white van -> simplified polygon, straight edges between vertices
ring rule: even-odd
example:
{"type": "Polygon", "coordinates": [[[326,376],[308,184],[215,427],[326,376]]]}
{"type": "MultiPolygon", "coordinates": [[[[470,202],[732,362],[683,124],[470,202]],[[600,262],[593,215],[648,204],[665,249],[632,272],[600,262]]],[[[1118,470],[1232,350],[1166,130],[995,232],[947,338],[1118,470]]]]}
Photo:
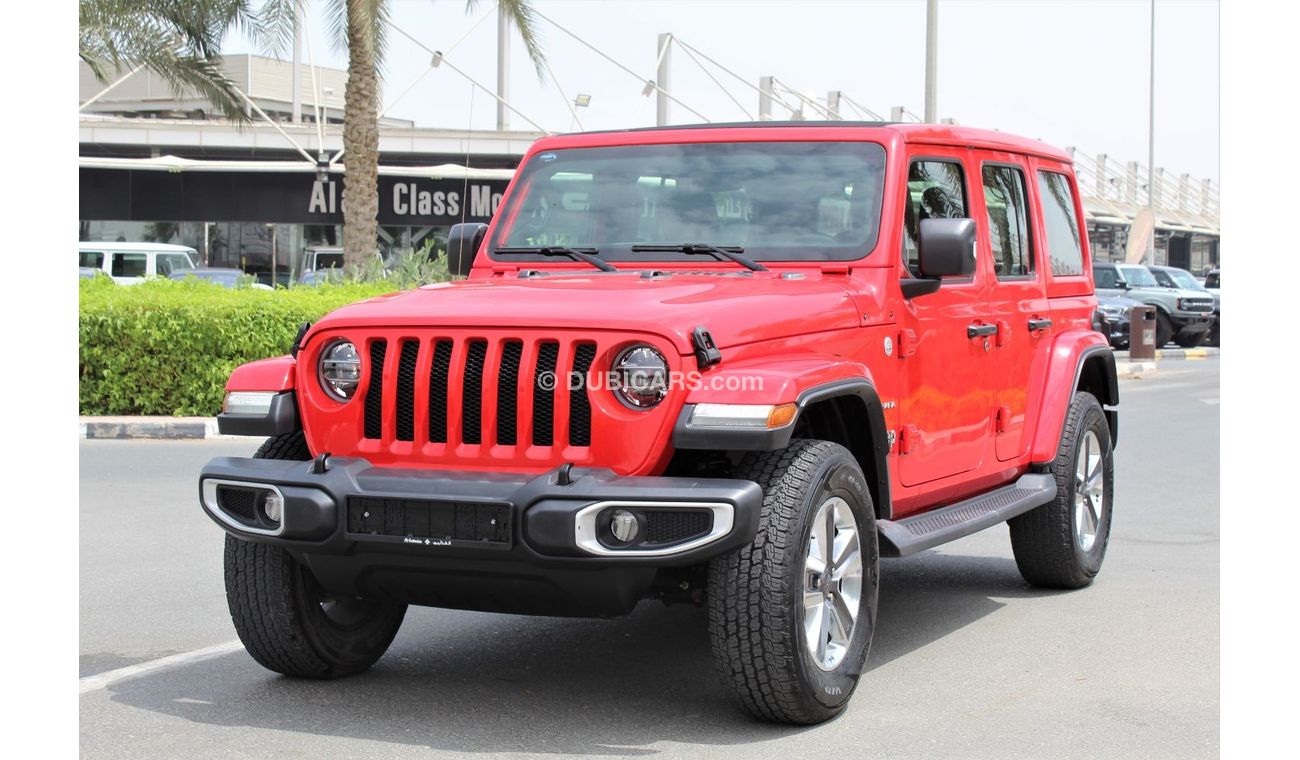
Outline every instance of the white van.
{"type": "Polygon", "coordinates": [[[197,251],[190,247],[173,244],[81,241],[79,245],[80,267],[100,270],[109,275],[119,284],[134,284],[154,276],[169,277],[172,273],[196,268],[198,261],[197,251]]]}

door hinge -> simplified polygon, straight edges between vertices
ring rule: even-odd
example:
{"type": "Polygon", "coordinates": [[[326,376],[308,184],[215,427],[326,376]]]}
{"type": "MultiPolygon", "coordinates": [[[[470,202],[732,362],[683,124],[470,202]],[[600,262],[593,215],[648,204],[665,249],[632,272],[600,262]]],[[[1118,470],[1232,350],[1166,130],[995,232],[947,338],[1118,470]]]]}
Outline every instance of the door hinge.
{"type": "Polygon", "coordinates": [[[898,431],[898,454],[906,454],[911,452],[917,444],[917,440],[919,436],[919,432],[917,427],[913,425],[905,425],[898,431]]]}
{"type": "Polygon", "coordinates": [[[995,418],[995,431],[1000,434],[1006,432],[1009,428],[1011,414],[1009,407],[1001,406],[997,408],[995,418]]]}
{"type": "Polygon", "coordinates": [[[1011,328],[1009,323],[1000,319],[997,323],[998,331],[996,335],[996,347],[1001,348],[1007,345],[1011,336],[1011,328]]]}
{"type": "Polygon", "coordinates": [[[898,353],[900,359],[907,358],[915,354],[918,342],[916,332],[910,329],[905,329],[900,332],[898,343],[898,353]]]}

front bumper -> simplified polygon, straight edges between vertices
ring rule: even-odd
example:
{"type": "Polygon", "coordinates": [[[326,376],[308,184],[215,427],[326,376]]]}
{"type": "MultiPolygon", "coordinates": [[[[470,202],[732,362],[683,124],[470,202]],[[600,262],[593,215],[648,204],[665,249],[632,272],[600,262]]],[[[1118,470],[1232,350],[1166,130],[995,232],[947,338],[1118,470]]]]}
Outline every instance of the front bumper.
{"type": "Polygon", "coordinates": [[[621,477],[602,469],[559,469],[536,476],[379,468],[359,458],[330,458],[324,471],[313,462],[218,457],[201,470],[199,499],[205,512],[233,537],[283,546],[313,571],[321,585],[336,593],[393,598],[410,603],[483,610],[558,615],[624,614],[650,589],[659,568],[696,565],[750,543],[756,531],[763,493],[757,484],[746,480],[669,477],[621,477]],[[641,536],[660,540],[620,549],[603,541],[609,534],[601,514],[622,507],[638,515],[641,536]],[[278,521],[271,520],[240,492],[277,494],[281,502],[278,521]]]}

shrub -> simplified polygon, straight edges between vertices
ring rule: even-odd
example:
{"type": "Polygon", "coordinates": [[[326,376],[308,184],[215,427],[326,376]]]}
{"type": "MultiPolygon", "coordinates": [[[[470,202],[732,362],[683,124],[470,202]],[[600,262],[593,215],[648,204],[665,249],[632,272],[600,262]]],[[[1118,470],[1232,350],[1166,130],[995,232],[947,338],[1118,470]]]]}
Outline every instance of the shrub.
{"type": "Polygon", "coordinates": [[[82,415],[214,415],[220,411],[225,383],[233,369],[242,363],[286,353],[301,322],[316,320],[333,309],[362,299],[399,289],[395,278],[268,291],[248,288],[230,289],[192,279],[185,281],[155,280],[131,286],[120,286],[105,278],[81,280],[79,333],[80,373],[79,407],[82,415]]]}

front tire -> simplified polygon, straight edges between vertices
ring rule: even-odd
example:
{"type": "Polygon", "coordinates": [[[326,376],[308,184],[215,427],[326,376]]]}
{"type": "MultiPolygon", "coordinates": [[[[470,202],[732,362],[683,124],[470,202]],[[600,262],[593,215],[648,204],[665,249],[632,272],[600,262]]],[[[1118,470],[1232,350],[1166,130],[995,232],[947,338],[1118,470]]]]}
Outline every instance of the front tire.
{"type": "Polygon", "coordinates": [[[813,440],[795,440],[783,451],[748,453],[736,475],[758,482],[765,494],[757,532],[751,544],[710,562],[708,587],[710,636],[716,668],[743,708],[762,720],[812,725],[830,719],[845,709],[863,670],[874,631],[879,585],[879,553],[872,499],[855,458],[839,444],[813,440]]]}
{"type": "Polygon", "coordinates": [[[1032,585],[1047,588],[1074,589],[1089,585],[1100,570],[1108,543],[1113,505],[1113,454],[1109,427],[1100,403],[1089,392],[1077,392],[1068,410],[1056,458],[1051,469],[1057,483],[1057,495],[1054,500],[1008,521],[1014,557],[1022,576],[1032,585]]]}
{"type": "Polygon", "coordinates": [[[1157,311],[1156,322],[1156,348],[1159,349],[1164,347],[1170,340],[1174,333],[1174,326],[1170,317],[1163,312],[1157,311]]]}
{"type": "MultiPolygon", "coordinates": [[[[362,672],[375,663],[389,647],[404,617],[406,605],[386,600],[366,599],[331,594],[319,586],[309,569],[281,547],[246,541],[227,534],[224,555],[226,595],[233,624],[248,653],[264,668],[290,676],[317,678],[336,678],[362,672]]],[[[306,460],[311,458],[301,432],[269,438],[257,452],[255,458],[306,460]]]]}

